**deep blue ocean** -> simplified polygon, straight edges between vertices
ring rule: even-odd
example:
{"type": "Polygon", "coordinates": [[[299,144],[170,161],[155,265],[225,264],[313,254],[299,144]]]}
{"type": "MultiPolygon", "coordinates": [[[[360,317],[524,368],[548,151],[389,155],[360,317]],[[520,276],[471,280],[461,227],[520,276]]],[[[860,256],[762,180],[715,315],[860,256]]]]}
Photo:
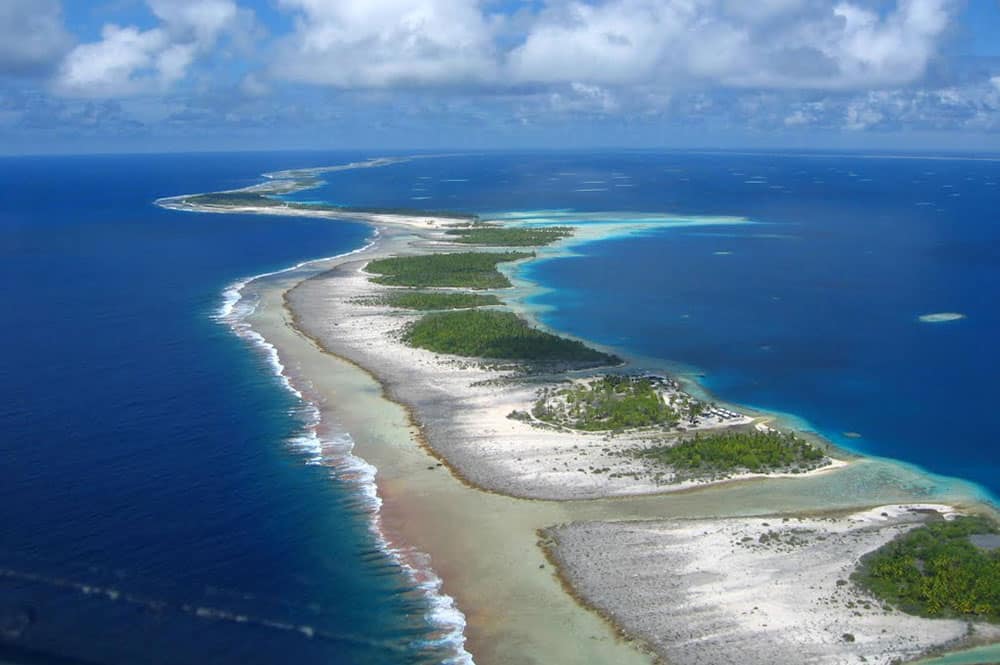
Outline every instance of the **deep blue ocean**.
{"type": "MultiPolygon", "coordinates": [[[[0,263],[6,322],[0,332],[0,655],[39,663],[429,663],[447,652],[426,642],[432,635],[423,598],[376,547],[357,495],[292,444],[304,425],[264,357],[213,318],[225,287],[237,279],[357,248],[370,233],[364,225],[266,216],[197,215],[153,207],[156,197],[252,185],[264,171],[349,162],[374,155],[316,153],[0,158],[0,263]]],[[[625,351],[690,366],[720,399],[793,414],[842,445],[977,482],[1000,495],[992,422],[997,397],[1000,263],[1000,161],[872,158],[839,155],[630,153],[496,154],[420,159],[387,167],[326,174],[328,184],[293,197],[346,204],[494,212],[553,209],[745,216],[754,224],[664,230],[576,246],[577,255],[529,264],[524,274],[550,289],[537,297],[545,324],[625,351]],[[922,323],[920,314],[957,311],[967,318],[945,323],[922,323]]]]}
{"type": "Polygon", "coordinates": [[[252,185],[264,170],[361,157],[306,154],[11,158],[0,160],[0,270],[5,323],[0,328],[0,616],[0,660],[47,663],[439,663],[443,651],[420,644],[431,635],[423,599],[375,545],[360,498],[290,443],[303,429],[292,396],[281,387],[264,358],[213,318],[225,287],[235,279],[354,249],[370,235],[365,225],[255,216],[199,215],[162,210],[151,204],[158,196],[252,185]]]}

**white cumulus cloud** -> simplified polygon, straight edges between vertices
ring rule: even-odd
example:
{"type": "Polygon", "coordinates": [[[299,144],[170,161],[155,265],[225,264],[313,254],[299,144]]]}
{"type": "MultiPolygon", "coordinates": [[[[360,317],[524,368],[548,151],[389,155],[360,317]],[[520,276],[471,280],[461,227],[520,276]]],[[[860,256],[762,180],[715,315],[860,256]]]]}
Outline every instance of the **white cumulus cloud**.
{"type": "Polygon", "coordinates": [[[292,80],[349,88],[377,88],[399,86],[432,86],[483,82],[494,77],[493,34],[489,20],[476,0],[312,0],[279,0],[279,6],[295,14],[295,31],[282,42],[275,70],[279,75],[292,80]]]}
{"type": "Polygon", "coordinates": [[[159,21],[157,26],[146,30],[109,23],[103,26],[100,41],[78,45],[64,58],[55,81],[55,91],[67,96],[110,97],[164,90],[184,78],[195,59],[213,48],[223,32],[237,21],[240,11],[233,0],[148,0],[149,7],[159,21]]]}
{"type": "Polygon", "coordinates": [[[475,86],[502,88],[551,86],[557,92],[575,84],[603,87],[656,87],[662,90],[701,87],[830,90],[858,90],[909,84],[919,79],[938,52],[961,0],[753,0],[543,0],[504,14],[495,2],[472,0],[277,0],[279,7],[294,16],[294,31],[282,40],[273,74],[280,78],[344,88],[475,86]]]}
{"type": "Polygon", "coordinates": [[[72,39],[64,28],[61,7],[59,0],[1,0],[0,5],[0,74],[28,75],[42,72],[54,65],[72,44],[72,39]]]}
{"type": "Polygon", "coordinates": [[[518,80],[539,82],[576,81],[600,84],[626,84],[649,82],[677,86],[704,84],[737,87],[817,89],[848,89],[907,84],[921,77],[944,37],[956,6],[955,0],[900,0],[883,15],[857,2],[816,0],[768,0],[764,2],[723,2],[719,0],[608,0],[596,3],[573,0],[550,3],[529,31],[523,44],[509,54],[509,73],[518,80]]]}

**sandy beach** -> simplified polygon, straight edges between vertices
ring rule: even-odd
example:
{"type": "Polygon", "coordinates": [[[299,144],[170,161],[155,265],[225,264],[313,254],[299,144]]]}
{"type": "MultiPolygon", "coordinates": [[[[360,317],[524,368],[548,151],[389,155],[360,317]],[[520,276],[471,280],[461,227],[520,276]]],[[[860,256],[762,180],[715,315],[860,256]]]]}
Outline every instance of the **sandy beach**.
{"type": "MultiPolygon", "coordinates": [[[[653,477],[635,460],[616,449],[649,440],[650,432],[632,432],[610,438],[604,434],[547,430],[507,417],[531,404],[539,384],[568,376],[522,375],[509,366],[480,363],[410,348],[399,340],[399,330],[416,315],[362,302],[379,292],[362,270],[368,260],[391,255],[458,249],[431,222],[394,215],[390,224],[368,219],[378,227],[378,238],[365,250],[256,280],[243,287],[242,296],[257,302],[246,322],[277,351],[287,379],[321,411],[320,438],[350,432],[354,454],[374,465],[381,504],[377,527],[389,543],[416,567],[441,577],[440,594],[453,599],[464,623],[465,647],[477,663],[569,663],[728,662],[734,653],[747,663],[804,662],[795,655],[806,650],[814,662],[886,662],[914,658],[936,647],[966,644],[967,628],[962,622],[920,620],[897,612],[857,618],[855,605],[818,601],[854,567],[859,557],[916,523],[903,504],[926,503],[935,485],[915,469],[880,460],[837,461],[810,473],[678,482],[653,477]],[[801,517],[826,537],[810,540],[784,568],[772,566],[774,552],[766,548],[733,549],[736,542],[801,517]],[[756,606],[774,626],[802,636],[775,640],[746,606],[763,576],[793,591],[756,606]],[[670,567],[659,560],[687,566],[692,572],[665,585],[670,567]],[[688,606],[659,592],[680,585],[688,606]],[[611,566],[615,552],[635,559],[611,566]],[[853,626],[854,641],[843,640],[844,626],[853,626]],[[713,631],[723,625],[713,639],[690,639],[713,631]],[[592,469],[609,467],[618,473],[593,473],[592,469]],[[813,587],[799,598],[793,589],[813,587]]],[[[976,507],[974,492],[960,483],[932,496],[943,511],[976,507]]],[[[517,287],[500,294],[508,302],[526,287],[515,280],[517,287]]]]}

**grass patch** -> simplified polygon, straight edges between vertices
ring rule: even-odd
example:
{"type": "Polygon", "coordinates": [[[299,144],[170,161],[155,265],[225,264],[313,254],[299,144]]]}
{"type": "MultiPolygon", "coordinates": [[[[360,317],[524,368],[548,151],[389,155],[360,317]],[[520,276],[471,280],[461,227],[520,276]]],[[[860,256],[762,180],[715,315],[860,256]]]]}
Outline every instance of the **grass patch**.
{"type": "Polygon", "coordinates": [[[655,446],[634,451],[637,456],[670,466],[677,470],[702,475],[737,472],[806,471],[824,465],[825,456],[821,451],[809,443],[791,434],[778,432],[749,431],[729,431],[697,436],[672,446],[655,446]]]}
{"type": "Polygon", "coordinates": [[[482,253],[467,252],[462,253],[419,255],[374,260],[367,264],[366,271],[380,275],[372,280],[383,285],[426,287],[464,287],[478,289],[504,288],[511,286],[509,280],[496,269],[497,264],[531,257],[533,254],[524,252],[482,253]]]}
{"type": "Polygon", "coordinates": [[[404,292],[396,292],[359,300],[362,304],[383,305],[397,308],[426,311],[456,309],[465,309],[486,306],[503,304],[497,296],[472,293],[440,293],[408,291],[404,292]]]}
{"type": "Polygon", "coordinates": [[[617,357],[594,350],[578,341],[562,338],[529,326],[524,320],[512,313],[487,310],[466,310],[462,311],[429,314],[407,327],[402,339],[409,345],[441,353],[480,358],[543,361],[573,361],[609,364],[620,362],[617,357]]]}
{"type": "Polygon", "coordinates": [[[595,380],[565,388],[546,390],[532,408],[532,415],[540,421],[586,431],[601,431],[660,425],[677,425],[681,415],[664,401],[660,388],[651,379],[623,376],[606,376],[595,380]]]}
{"type": "Polygon", "coordinates": [[[550,244],[573,234],[573,229],[569,227],[521,228],[508,228],[482,225],[474,227],[448,230],[446,234],[454,236],[453,242],[472,244],[513,247],[524,246],[538,246],[550,244]]]}
{"type": "Polygon", "coordinates": [[[956,617],[1000,622],[1000,550],[986,551],[975,546],[968,537],[975,535],[1000,533],[996,522],[980,516],[959,516],[953,520],[934,522],[903,534],[865,558],[854,576],[855,581],[883,600],[889,601],[908,613],[931,617],[956,617]]]}
{"type": "Polygon", "coordinates": [[[195,195],[184,198],[183,202],[194,205],[226,206],[231,207],[269,207],[282,206],[283,202],[251,192],[218,192],[212,193],[195,195]]]}

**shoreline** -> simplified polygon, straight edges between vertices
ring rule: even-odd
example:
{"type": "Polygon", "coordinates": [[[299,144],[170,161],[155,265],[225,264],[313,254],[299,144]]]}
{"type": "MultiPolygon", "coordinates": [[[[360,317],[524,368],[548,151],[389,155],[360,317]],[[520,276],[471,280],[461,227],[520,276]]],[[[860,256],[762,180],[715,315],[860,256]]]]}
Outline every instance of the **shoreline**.
{"type": "MultiPolygon", "coordinates": [[[[261,299],[259,305],[273,317],[279,302],[285,318],[284,325],[294,334],[283,342],[268,341],[267,332],[261,333],[252,321],[247,325],[275,350],[276,356],[297,356],[303,349],[294,349],[294,336],[298,336],[300,340],[306,339],[315,352],[334,357],[339,362],[349,362],[354,364],[356,370],[366,373],[369,380],[376,382],[380,387],[378,399],[404,407],[409,413],[406,419],[407,436],[421,448],[420,453],[426,455],[433,452],[438,463],[444,456],[428,440],[423,426],[418,426],[420,419],[412,407],[395,400],[391,390],[377,372],[358,363],[350,358],[340,357],[325,346],[322,339],[311,336],[302,329],[302,323],[297,318],[295,305],[289,302],[289,294],[305,283],[325,273],[328,269],[344,263],[347,256],[363,255],[366,251],[376,255],[385,242],[387,236],[406,235],[408,229],[411,233],[409,237],[420,243],[420,233],[440,228],[431,223],[408,224],[405,217],[398,216],[390,221],[360,218],[379,229],[380,224],[385,229],[377,235],[376,240],[365,247],[343,256],[304,262],[285,271],[277,271],[245,280],[242,288],[262,289],[268,292],[268,297],[261,299]],[[293,275],[296,271],[307,268],[307,272],[316,272],[297,280],[293,275]],[[280,292],[280,298],[275,298],[280,292]]],[[[530,533],[556,525],[579,521],[581,517],[586,521],[612,519],[641,520],[661,517],[675,512],[697,515],[707,512],[719,515],[766,514],[763,510],[744,504],[742,496],[768,495],[771,490],[753,485],[768,483],[770,481],[741,478],[717,484],[709,489],[703,486],[674,490],[670,494],[652,493],[643,496],[627,495],[610,498],[604,495],[554,502],[559,505],[550,510],[548,506],[533,513],[540,525],[530,533]],[[706,492],[721,502],[722,508],[685,510],[701,502],[691,499],[707,496],[706,492]],[[683,495],[685,505],[665,510],[663,498],[667,496],[679,498],[683,495]],[[732,501],[727,502],[724,495],[731,495],[732,501]],[[583,504],[570,507],[562,504],[583,504]]],[[[444,593],[448,593],[451,584],[448,579],[462,579],[461,568],[453,563],[453,557],[442,551],[442,543],[433,543],[434,538],[421,537],[414,534],[414,525],[400,524],[399,515],[406,514],[415,523],[420,520],[422,526],[435,521],[436,517],[425,514],[414,514],[412,507],[402,507],[408,501],[403,496],[408,485],[406,478],[392,475],[392,463],[377,465],[380,477],[376,479],[380,495],[384,496],[383,517],[389,531],[401,534],[400,542],[412,543],[421,539],[430,544],[419,548],[431,555],[432,561],[446,562],[439,571],[444,581],[444,593]]],[[[490,646],[483,643],[489,641],[491,631],[485,630],[479,616],[483,610],[474,602],[470,602],[468,592],[457,596],[461,608],[472,607],[469,623],[469,644],[473,646],[473,652],[486,653],[485,660],[477,658],[477,662],[505,662],[495,658],[496,645],[490,646]]],[[[635,648],[634,643],[623,643],[620,648],[610,648],[606,655],[611,657],[605,662],[625,662],[639,656],[635,662],[645,662],[646,654],[635,648]]],[[[793,494],[784,497],[785,502],[767,502],[780,511],[782,505],[790,504],[807,512],[825,507],[823,502],[815,502],[810,506],[801,504],[793,494]]],[[[559,593],[579,599],[584,597],[577,591],[567,595],[563,586],[564,571],[560,569],[556,575],[546,574],[549,584],[559,587],[559,593]]],[[[327,395],[318,399],[321,404],[317,407],[323,415],[320,419],[338,412],[337,404],[327,395]]],[[[326,218],[359,220],[360,216],[353,214],[338,215],[327,212],[316,212],[312,215],[326,218]]],[[[295,368],[289,365],[291,373],[303,378],[315,387],[316,381],[310,379],[311,374],[305,367],[295,368]]],[[[812,475],[801,474],[787,480],[797,485],[821,479],[812,475]]],[[[872,493],[869,489],[869,494],[863,494],[844,504],[843,510],[849,510],[868,498],[872,493]]],[[[261,214],[300,214],[304,211],[268,210],[253,209],[253,212],[261,214]]],[[[524,502],[524,498],[513,498],[498,492],[495,498],[503,503],[524,502]]],[[[361,457],[367,459],[366,450],[370,442],[355,440],[355,447],[360,447],[361,457]]],[[[536,504],[552,504],[551,498],[527,500],[532,506],[531,513],[536,504]]],[[[484,493],[473,482],[464,486],[465,492],[484,493]]],[[[859,468],[869,464],[888,466],[887,462],[867,461],[861,456],[859,468]]],[[[243,209],[227,210],[196,210],[207,212],[251,212],[243,209]]],[[[589,610],[581,610],[575,599],[568,598],[580,613],[592,614],[589,610]]],[[[835,476],[845,472],[841,469],[828,469],[829,475],[835,476]]],[[[516,295],[510,309],[520,313],[516,295]]],[[[254,311],[245,318],[252,320],[257,318],[258,311],[254,311]]],[[[876,499],[865,505],[882,505],[876,499]]],[[[966,496],[959,503],[976,500],[966,496]]],[[[558,246],[555,251],[566,251],[566,246],[558,246]]],[[[515,289],[520,291],[524,285],[515,283],[515,289]]],[[[549,637],[557,639],[558,633],[549,633],[549,637]]],[[[579,243],[598,238],[578,239],[579,243]]],[[[595,606],[584,598],[584,605],[595,606]]],[[[864,472],[853,470],[851,474],[858,475],[864,472]]],[[[564,635],[562,639],[572,639],[572,635],[564,635]]],[[[832,483],[828,478],[821,481],[826,484],[832,483]]],[[[547,550],[543,555],[547,559],[549,555],[547,550]]],[[[454,478],[459,479],[462,474],[456,474],[454,478]]],[[[489,553],[480,553],[489,558],[489,553]]],[[[358,434],[364,440],[365,434],[358,434]]],[[[591,662],[582,660],[572,662],[591,662]]],[[[512,609],[518,609],[515,603],[512,609]]],[[[180,209],[193,210],[189,207],[180,209]]]]}
{"type": "Polygon", "coordinates": [[[243,292],[250,285],[259,280],[293,274],[318,262],[341,260],[372,248],[377,241],[380,231],[376,228],[368,241],[360,247],[334,256],[300,262],[288,268],[268,272],[237,280],[223,290],[223,302],[212,318],[226,326],[238,337],[264,356],[273,373],[283,387],[304,405],[303,436],[297,437],[301,447],[311,453],[307,463],[331,467],[340,482],[352,482],[366,499],[365,506],[369,529],[379,550],[402,570],[413,586],[425,596],[430,607],[427,618],[442,634],[438,641],[452,645],[454,656],[448,662],[455,665],[472,664],[472,657],[465,649],[464,618],[451,597],[441,592],[442,581],[428,565],[403,547],[393,545],[381,522],[381,503],[375,481],[377,470],[362,458],[353,454],[354,444],[347,432],[338,437],[341,449],[324,455],[324,443],[330,446],[330,436],[320,436],[324,426],[320,409],[295,383],[282,362],[277,348],[247,323],[247,319],[255,313],[258,303],[252,303],[238,312],[237,307],[245,298],[243,292]]]}

